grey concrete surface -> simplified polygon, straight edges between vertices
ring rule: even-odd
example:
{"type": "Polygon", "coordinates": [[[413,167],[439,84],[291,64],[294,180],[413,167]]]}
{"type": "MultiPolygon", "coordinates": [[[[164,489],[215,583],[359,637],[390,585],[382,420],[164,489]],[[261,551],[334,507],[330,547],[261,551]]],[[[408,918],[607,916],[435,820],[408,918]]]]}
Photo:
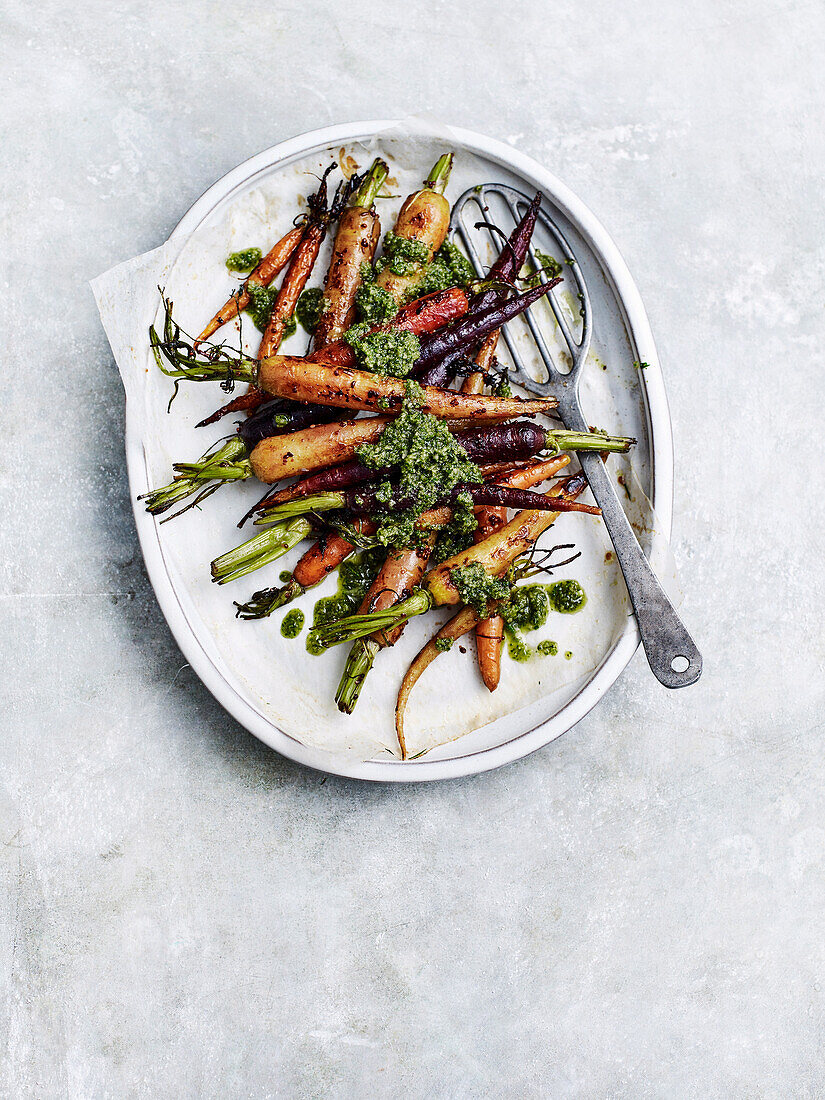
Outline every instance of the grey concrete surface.
{"type": "Polygon", "coordinates": [[[771,1097],[822,1097],[825,939],[823,460],[823,8],[819,0],[700,0],[696,3],[445,3],[149,2],[21,5],[2,3],[2,331],[0,873],[0,1095],[17,1097],[771,1097]],[[425,110],[508,141],[545,162],[587,201],[612,232],[642,289],[667,374],[677,451],[674,549],[686,593],[684,616],[704,648],[705,674],[697,688],[670,695],[652,680],[641,655],[589,718],[553,746],[495,774],[416,790],[373,787],[306,772],[266,750],[225,715],[185,665],[149,588],[134,531],[124,468],[121,389],[86,281],[111,265],[161,242],[193,199],[232,165],[281,138],[328,122],[425,110]]]}

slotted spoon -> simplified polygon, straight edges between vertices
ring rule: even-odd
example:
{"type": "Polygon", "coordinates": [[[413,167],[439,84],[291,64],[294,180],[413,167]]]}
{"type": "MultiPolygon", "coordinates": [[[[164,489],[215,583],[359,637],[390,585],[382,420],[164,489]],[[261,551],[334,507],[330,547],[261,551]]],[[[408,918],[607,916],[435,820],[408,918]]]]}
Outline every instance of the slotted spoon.
{"type": "MultiPolygon", "coordinates": [[[[581,452],[578,456],[592,493],[599,506],[625,580],[647,659],[654,675],[668,689],[694,684],[702,673],[702,657],[647,560],[617,496],[603,461],[596,452],[581,452]]],[[[537,218],[556,245],[576,286],[581,314],[581,338],[577,341],[554,289],[546,296],[573,364],[568,372],[559,371],[531,309],[523,314],[548,375],[545,381],[538,381],[527,371],[511,331],[504,325],[503,336],[513,362],[511,377],[520,387],[541,396],[555,396],[558,401],[558,413],[565,427],[572,431],[589,431],[579,400],[579,383],[592,336],[592,312],[587,287],[579,264],[562,230],[542,207],[537,218]]],[[[489,197],[496,196],[506,207],[516,225],[530,204],[530,198],[514,188],[502,184],[490,183],[468,189],[455,204],[449,231],[460,238],[479,277],[486,273],[477,244],[485,225],[489,225],[489,197]],[[479,211],[469,227],[463,213],[471,213],[471,203],[479,211]]],[[[542,268],[531,242],[529,256],[536,269],[542,268]]]]}

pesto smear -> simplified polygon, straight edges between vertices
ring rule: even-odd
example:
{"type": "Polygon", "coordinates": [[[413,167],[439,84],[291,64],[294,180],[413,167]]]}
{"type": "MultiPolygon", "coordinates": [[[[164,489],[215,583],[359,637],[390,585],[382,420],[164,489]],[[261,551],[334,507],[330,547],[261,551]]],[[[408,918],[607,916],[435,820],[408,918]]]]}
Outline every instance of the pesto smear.
{"type": "MultiPolygon", "coordinates": [[[[385,553],[380,549],[366,551],[343,562],[338,571],[338,590],[336,595],[319,599],[315,604],[313,616],[313,628],[335,621],[356,612],[370,587],[383,561],[385,553]]],[[[326,650],[313,643],[313,635],[311,631],[308,636],[306,646],[309,653],[319,655],[326,650]]]]}
{"type": "MultiPolygon", "coordinates": [[[[277,298],[277,290],[254,284],[247,284],[246,289],[250,297],[250,303],[246,311],[250,316],[256,326],[261,332],[265,331],[277,298]]],[[[297,327],[294,316],[287,320],[284,326],[283,339],[287,339],[295,333],[297,327]]]]}
{"type": "Polygon", "coordinates": [[[308,288],[303,291],[299,297],[296,307],[295,314],[297,321],[309,335],[313,335],[321,316],[326,306],[326,301],[323,290],[319,288],[308,288]]]}
{"type": "Polygon", "coordinates": [[[510,594],[510,585],[506,578],[492,577],[478,561],[468,565],[454,568],[450,572],[450,580],[457,590],[463,603],[471,607],[480,618],[484,617],[488,604],[494,600],[506,600],[510,594]]]}
{"type": "Polygon", "coordinates": [[[379,525],[376,537],[381,545],[412,545],[415,533],[415,524],[419,516],[451,493],[460,482],[482,482],[481,472],[450,432],[445,422],[421,410],[421,389],[410,381],[400,415],[389,423],[375,443],[363,444],[356,448],[356,455],[364,464],[377,471],[392,468],[397,487],[387,480],[381,483],[377,495],[391,500],[394,491],[399,491],[402,498],[411,498],[416,505],[405,509],[394,509],[391,513],[376,516],[379,525]]]}
{"type": "Polygon", "coordinates": [[[303,611],[299,609],[294,609],[287,613],[282,621],[280,630],[283,637],[292,639],[298,636],[303,628],[305,616],[303,611]]]}
{"type": "Polygon", "coordinates": [[[423,269],[420,279],[411,287],[406,296],[407,301],[456,286],[465,287],[475,279],[475,273],[469,260],[453,242],[445,241],[431,262],[423,269]]]}
{"type": "Polygon", "coordinates": [[[586,602],[586,595],[580,583],[572,578],[568,580],[560,581],[550,584],[547,589],[550,603],[554,610],[561,613],[569,614],[578,612],[583,608],[586,602]]]}
{"type": "Polygon", "coordinates": [[[362,369],[381,376],[401,378],[407,377],[420,355],[420,343],[416,334],[396,328],[385,331],[368,332],[369,322],[363,322],[351,327],[344,335],[344,339],[353,349],[358,366],[362,369]]]}
{"type": "Polygon", "coordinates": [[[225,260],[227,269],[231,271],[246,273],[252,271],[260,262],[262,258],[262,254],[261,249],[253,247],[234,252],[225,260]]]}
{"type": "Polygon", "coordinates": [[[359,319],[371,326],[384,324],[394,319],[398,311],[397,303],[389,292],[378,286],[375,280],[375,274],[369,263],[365,262],[360,265],[361,284],[356,294],[355,303],[359,319]]]}
{"type": "Polygon", "coordinates": [[[398,236],[393,231],[388,231],[385,235],[383,243],[383,252],[376,264],[376,271],[381,271],[388,268],[392,274],[401,277],[413,274],[424,264],[428,261],[430,253],[429,246],[424,242],[415,238],[405,238],[398,236]]]}

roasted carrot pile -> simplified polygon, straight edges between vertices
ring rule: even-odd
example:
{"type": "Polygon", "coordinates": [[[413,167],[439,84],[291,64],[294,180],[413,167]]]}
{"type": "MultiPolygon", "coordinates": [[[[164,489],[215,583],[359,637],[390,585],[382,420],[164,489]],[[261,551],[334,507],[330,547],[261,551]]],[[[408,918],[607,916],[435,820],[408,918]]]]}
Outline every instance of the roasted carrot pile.
{"type": "MultiPolygon", "coordinates": [[[[340,596],[317,604],[307,648],[316,653],[345,642],[352,644],[336,697],[341,712],[352,713],[369,672],[382,649],[395,644],[409,619],[437,607],[454,606],[458,612],[416,656],[400,687],[395,722],[400,754],[407,757],[403,715],[411,689],[426,667],[459,638],[474,630],[481,680],[491,692],[499,686],[504,636],[534,597],[522,581],[550,565],[535,546],[539,537],[566,511],[598,516],[600,510],[580,499],[587,482],[569,467],[575,451],[623,452],[635,441],[598,432],[574,433],[536,421],[554,410],[555,400],[514,397],[495,352],[500,328],[546,294],[561,278],[521,277],[541,200],[539,193],[481,279],[447,236],[451,212],[446,192],[454,158],[442,155],[419,189],[405,199],[393,226],[381,238],[380,203],[390,170],[380,158],[330,192],[331,164],[294,224],[266,253],[253,247],[229,257],[227,267],[247,275],[194,340],[180,329],[166,300],[163,331],[149,330],[157,366],[178,384],[184,381],[218,382],[226,394],[239,385],[247,388],[201,422],[208,425],[233,412],[244,414],[233,435],[218,441],[194,462],[175,463],[172,483],[145,495],[147,510],[168,520],[201,503],[225,483],[256,478],[268,489],[238,525],[251,522],[261,530],[211,562],[211,578],[222,586],[269,565],[306,539],[311,542],[291,572],[234,606],[241,619],[261,619],[292,603],[337,570],[342,576],[340,596]],[[212,339],[225,325],[250,317],[263,333],[254,358],[212,339]],[[283,355],[280,346],[298,320],[312,335],[305,355],[283,355]],[[308,287],[327,232],[333,242],[323,287],[308,287]]],[[[300,629],[301,612],[293,609],[281,630],[291,635],[300,629]]]]}

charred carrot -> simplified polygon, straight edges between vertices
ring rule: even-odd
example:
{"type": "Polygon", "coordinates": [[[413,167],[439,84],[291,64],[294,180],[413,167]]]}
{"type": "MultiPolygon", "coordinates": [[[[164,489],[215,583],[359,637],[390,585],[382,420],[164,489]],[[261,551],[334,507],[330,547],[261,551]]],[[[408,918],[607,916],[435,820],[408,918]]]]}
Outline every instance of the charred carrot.
{"type": "MultiPolygon", "coordinates": [[[[314,642],[320,647],[325,648],[388,629],[436,606],[451,605],[461,602],[461,595],[452,578],[453,571],[477,564],[492,578],[501,576],[515,559],[527,550],[545,530],[555,522],[561,512],[529,509],[518,513],[515,518],[481,542],[455,555],[428,572],[423,578],[420,586],[406,599],[384,611],[352,616],[315,628],[312,633],[314,642]]],[[[547,496],[573,500],[586,486],[584,475],[575,475],[551,489],[547,496]]]]}
{"type": "MultiPolygon", "coordinates": [[[[376,612],[392,606],[410,595],[423,576],[437,533],[433,530],[420,547],[398,548],[390,551],[359,609],[358,614],[376,612]]],[[[352,713],[366,678],[381,647],[393,646],[403,632],[403,623],[368,638],[360,638],[353,644],[336,693],[336,702],[342,713],[352,713]]]]}
{"type": "Polygon", "coordinates": [[[278,241],[244,281],[239,291],[236,291],[213,317],[194,343],[195,350],[202,343],[207,340],[221,327],[238,316],[250,304],[251,296],[248,287],[267,287],[286,265],[301,240],[304,230],[303,226],[291,230],[278,241]]]}
{"type": "Polygon", "coordinates": [[[389,168],[383,160],[376,158],[359,187],[353,193],[346,208],[340,215],[324,290],[324,306],[314,333],[315,348],[322,348],[340,339],[354,320],[356,294],[361,284],[361,267],[363,263],[371,264],[380,237],[380,221],[374,207],[374,201],[389,172],[389,168]]]}
{"type": "Polygon", "coordinates": [[[376,283],[400,303],[420,278],[422,267],[431,261],[435,253],[442,245],[449,229],[450,207],[444,193],[452,169],[453,153],[448,153],[439,158],[421,189],[408,196],[399,212],[393,232],[394,237],[420,244],[420,254],[412,271],[407,270],[409,264],[395,265],[391,259],[378,276],[376,283]]]}
{"type": "Polygon", "coordinates": [[[332,210],[328,207],[326,178],[336,165],[332,164],[324,173],[318,190],[309,201],[309,216],[299,244],[290,260],[288,268],[271,313],[259,348],[258,357],[263,358],[274,354],[281,342],[286,324],[293,315],[299,298],[312,271],[331,218],[336,217],[340,208],[333,202],[332,210]]]}
{"type": "MultiPolygon", "coordinates": [[[[504,621],[500,615],[493,615],[478,623],[476,630],[476,645],[479,668],[485,686],[492,692],[497,688],[500,678],[502,645],[504,630],[504,621]]],[[[528,488],[549,479],[570,462],[569,456],[561,455],[512,472],[508,477],[499,477],[498,484],[516,488],[528,488]]],[[[506,508],[482,508],[478,514],[478,527],[475,534],[475,542],[481,542],[506,522],[506,508]]]]}

